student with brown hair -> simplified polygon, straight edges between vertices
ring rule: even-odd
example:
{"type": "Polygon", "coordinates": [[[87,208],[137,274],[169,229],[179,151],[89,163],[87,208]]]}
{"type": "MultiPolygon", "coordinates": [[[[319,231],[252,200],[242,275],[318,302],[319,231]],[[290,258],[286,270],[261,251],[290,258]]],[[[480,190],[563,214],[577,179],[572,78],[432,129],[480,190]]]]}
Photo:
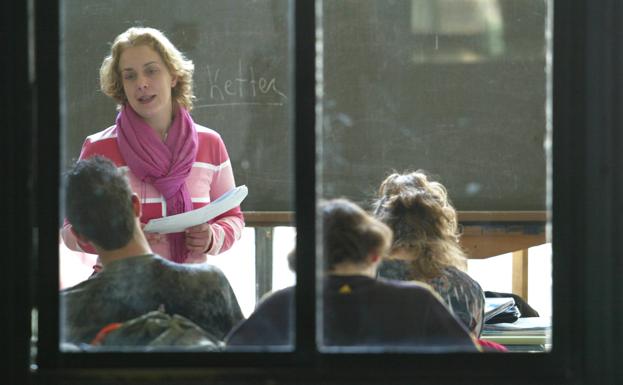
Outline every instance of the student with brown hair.
{"type": "Polygon", "coordinates": [[[374,216],[393,230],[394,237],[388,257],[384,260],[379,268],[379,277],[408,281],[420,281],[429,284],[443,299],[451,310],[475,336],[479,337],[483,326],[484,308],[484,294],[480,285],[465,272],[466,259],[459,243],[459,235],[456,211],[450,201],[445,187],[440,183],[429,179],[424,171],[392,173],[380,185],[377,198],[374,204],[374,216]]]}

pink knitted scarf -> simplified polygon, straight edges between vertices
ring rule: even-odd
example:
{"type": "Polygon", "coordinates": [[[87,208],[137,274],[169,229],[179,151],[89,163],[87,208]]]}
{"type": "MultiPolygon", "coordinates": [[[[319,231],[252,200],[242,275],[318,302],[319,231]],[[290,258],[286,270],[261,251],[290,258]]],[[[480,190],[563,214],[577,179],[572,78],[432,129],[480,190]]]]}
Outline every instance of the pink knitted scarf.
{"type": "MultiPolygon", "coordinates": [[[[167,216],[185,212],[193,209],[190,193],[185,181],[190,172],[197,153],[198,141],[197,134],[192,118],[186,109],[182,107],[178,108],[164,143],[154,129],[149,126],[127,103],[124,105],[117,118],[117,140],[121,154],[131,171],[142,181],[153,185],[166,199],[167,216]]],[[[184,262],[189,254],[185,244],[185,237],[183,233],[168,234],[172,261],[180,263],[184,262]]]]}

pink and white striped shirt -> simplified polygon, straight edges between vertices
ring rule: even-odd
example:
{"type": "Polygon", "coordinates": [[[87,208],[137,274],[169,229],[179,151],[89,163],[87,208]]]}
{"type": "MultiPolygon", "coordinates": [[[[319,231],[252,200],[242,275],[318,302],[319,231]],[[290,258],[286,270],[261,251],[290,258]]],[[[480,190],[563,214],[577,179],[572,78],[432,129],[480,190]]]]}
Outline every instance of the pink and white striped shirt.
{"type": "MultiPolygon", "coordinates": [[[[198,149],[196,158],[186,182],[191,195],[194,210],[206,205],[234,187],[235,183],[232,168],[224,142],[218,133],[211,129],[195,124],[198,136],[198,149]]],[[[166,216],[166,202],[164,198],[153,186],[138,179],[127,166],[119,150],[117,142],[117,129],[114,125],[102,131],[87,137],[81,150],[80,159],[85,159],[95,155],[105,156],[111,160],[119,167],[125,169],[133,191],[139,195],[142,205],[141,222],[146,223],[152,219],[166,216]]],[[[200,253],[191,253],[185,263],[201,263],[206,261],[207,254],[215,255],[228,250],[241,235],[244,224],[244,218],[239,206],[209,221],[213,232],[212,245],[206,254],[200,253]]],[[[66,221],[61,232],[63,240],[69,249],[91,253],[96,253],[90,245],[79,242],[70,230],[72,226],[66,221]]],[[[170,259],[169,245],[167,237],[163,237],[163,241],[151,245],[153,252],[165,258],[170,259]]]]}

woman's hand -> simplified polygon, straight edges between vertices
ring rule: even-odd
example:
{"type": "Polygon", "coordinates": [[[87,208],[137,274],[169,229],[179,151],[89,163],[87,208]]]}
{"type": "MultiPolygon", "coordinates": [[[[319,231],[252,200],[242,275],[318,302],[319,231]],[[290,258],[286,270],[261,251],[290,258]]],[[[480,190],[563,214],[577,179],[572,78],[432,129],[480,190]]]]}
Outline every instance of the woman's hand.
{"type": "MultiPolygon", "coordinates": [[[[164,234],[149,232],[144,232],[144,234],[147,240],[151,245],[159,243],[163,241],[165,236],[164,234]]],[[[141,223],[141,229],[143,229],[146,224],[145,223],[141,223]]]]}
{"type": "Polygon", "coordinates": [[[186,245],[189,250],[193,252],[197,252],[204,253],[212,246],[213,235],[211,227],[209,223],[205,223],[185,229],[186,239],[186,245]]]}

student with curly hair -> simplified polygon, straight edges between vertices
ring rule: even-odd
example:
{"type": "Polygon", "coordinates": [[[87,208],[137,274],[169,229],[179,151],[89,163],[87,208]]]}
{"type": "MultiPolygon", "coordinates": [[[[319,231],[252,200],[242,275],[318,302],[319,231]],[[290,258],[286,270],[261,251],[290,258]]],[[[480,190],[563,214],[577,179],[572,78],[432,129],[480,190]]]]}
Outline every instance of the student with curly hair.
{"type": "Polygon", "coordinates": [[[483,325],[485,295],[480,285],[465,272],[466,259],[459,243],[459,235],[456,212],[449,199],[446,188],[439,182],[430,180],[423,171],[390,174],[380,185],[377,198],[374,204],[374,216],[394,230],[394,237],[389,256],[382,262],[378,272],[380,277],[410,281],[419,281],[427,283],[442,297],[449,308],[475,336],[479,338],[483,325]]]}
{"type": "MultiPolygon", "coordinates": [[[[117,36],[112,44],[110,55],[105,58],[100,69],[101,90],[116,102],[119,111],[113,126],[87,137],[82,148],[80,160],[99,154],[110,159],[119,167],[127,168],[132,189],[139,196],[143,209],[142,224],[152,219],[181,213],[202,207],[236,186],[225,144],[217,132],[194,122],[190,114],[193,104],[192,76],[195,66],[169,40],[161,31],[152,28],[132,27],[117,36]]],[[[236,207],[208,222],[188,228],[183,232],[164,235],[146,234],[151,247],[157,254],[178,263],[204,263],[208,255],[218,254],[230,248],[241,235],[245,223],[240,208],[236,207]]],[[[72,235],[70,223],[66,222],[62,232],[63,240],[70,249],[95,253],[93,246],[81,242],[72,235]]]]}

